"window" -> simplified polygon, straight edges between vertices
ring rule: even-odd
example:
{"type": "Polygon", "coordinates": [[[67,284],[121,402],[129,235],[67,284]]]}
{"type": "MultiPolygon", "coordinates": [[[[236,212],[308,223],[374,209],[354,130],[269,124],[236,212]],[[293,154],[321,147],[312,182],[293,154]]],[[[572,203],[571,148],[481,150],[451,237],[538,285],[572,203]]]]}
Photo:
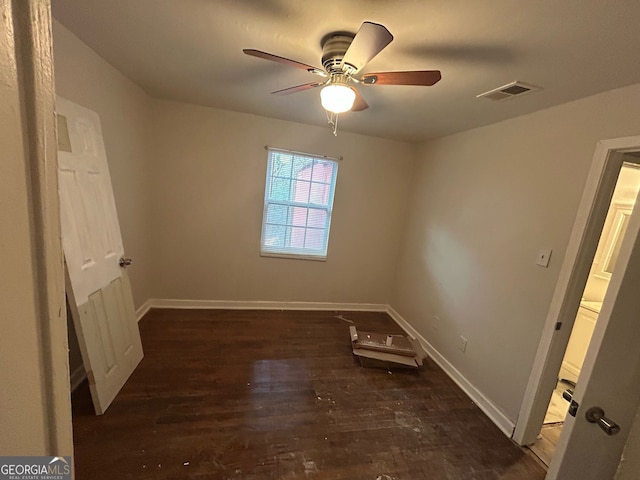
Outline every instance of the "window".
{"type": "Polygon", "coordinates": [[[269,148],[261,242],[261,254],[265,255],[317,259],[326,259],[333,200],[338,166],[336,161],[308,154],[296,153],[269,148]]]}

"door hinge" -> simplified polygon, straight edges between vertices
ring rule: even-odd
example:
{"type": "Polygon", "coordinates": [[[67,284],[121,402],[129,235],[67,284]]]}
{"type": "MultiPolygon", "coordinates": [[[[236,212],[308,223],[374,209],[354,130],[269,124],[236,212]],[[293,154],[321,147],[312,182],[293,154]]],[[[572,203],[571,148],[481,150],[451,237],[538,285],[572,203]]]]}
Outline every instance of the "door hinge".
{"type": "Polygon", "coordinates": [[[569,402],[571,402],[573,398],[573,395],[574,391],[570,389],[567,389],[563,391],[562,394],[563,399],[569,402]]]}
{"type": "Polygon", "coordinates": [[[569,408],[568,413],[574,417],[576,417],[579,407],[579,403],[574,400],[572,400],[570,405],[569,408]]]}

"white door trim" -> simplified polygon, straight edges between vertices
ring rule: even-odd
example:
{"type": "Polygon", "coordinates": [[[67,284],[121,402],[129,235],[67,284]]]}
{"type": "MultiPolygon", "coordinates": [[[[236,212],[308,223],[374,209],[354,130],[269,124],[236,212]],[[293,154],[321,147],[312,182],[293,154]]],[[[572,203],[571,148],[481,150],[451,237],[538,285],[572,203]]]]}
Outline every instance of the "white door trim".
{"type": "Polygon", "coordinates": [[[595,253],[608,208],[625,152],[640,150],[640,135],[600,141],[597,146],[590,171],[548,313],[540,342],[514,432],[513,439],[520,445],[532,444],[538,435],[566,348],[595,253]],[[559,331],[555,328],[560,322],[562,325],[559,331]]]}
{"type": "Polygon", "coordinates": [[[31,183],[29,187],[31,194],[34,230],[32,247],[35,259],[34,280],[36,284],[39,319],[39,338],[42,354],[41,362],[45,394],[42,400],[48,422],[45,443],[50,455],[73,455],[68,359],[67,332],[62,248],[60,240],[60,221],[57,182],[57,146],[54,116],[55,97],[54,92],[50,0],[25,0],[20,2],[1,2],[2,12],[13,19],[13,35],[15,43],[20,46],[20,53],[16,55],[17,68],[21,73],[22,104],[25,122],[23,132],[27,146],[31,183]]]}

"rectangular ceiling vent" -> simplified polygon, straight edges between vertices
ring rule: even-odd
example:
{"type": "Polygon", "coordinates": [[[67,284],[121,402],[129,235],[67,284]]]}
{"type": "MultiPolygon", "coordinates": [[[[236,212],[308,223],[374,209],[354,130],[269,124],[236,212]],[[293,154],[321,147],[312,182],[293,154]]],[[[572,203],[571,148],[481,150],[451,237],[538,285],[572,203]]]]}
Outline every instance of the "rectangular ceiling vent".
{"type": "Polygon", "coordinates": [[[540,90],[540,88],[517,81],[515,81],[505,85],[478,95],[476,98],[486,98],[491,100],[498,101],[517,96],[520,96],[530,92],[540,90]]]}

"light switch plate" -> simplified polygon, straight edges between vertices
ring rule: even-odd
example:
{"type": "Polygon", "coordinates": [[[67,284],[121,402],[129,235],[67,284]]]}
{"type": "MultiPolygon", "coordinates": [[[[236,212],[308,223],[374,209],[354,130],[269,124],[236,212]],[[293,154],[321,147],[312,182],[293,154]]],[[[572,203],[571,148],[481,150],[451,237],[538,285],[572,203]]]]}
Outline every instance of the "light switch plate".
{"type": "Polygon", "coordinates": [[[536,258],[536,264],[542,267],[543,267],[547,268],[549,263],[550,257],[552,253],[552,249],[540,249],[536,258]]]}

